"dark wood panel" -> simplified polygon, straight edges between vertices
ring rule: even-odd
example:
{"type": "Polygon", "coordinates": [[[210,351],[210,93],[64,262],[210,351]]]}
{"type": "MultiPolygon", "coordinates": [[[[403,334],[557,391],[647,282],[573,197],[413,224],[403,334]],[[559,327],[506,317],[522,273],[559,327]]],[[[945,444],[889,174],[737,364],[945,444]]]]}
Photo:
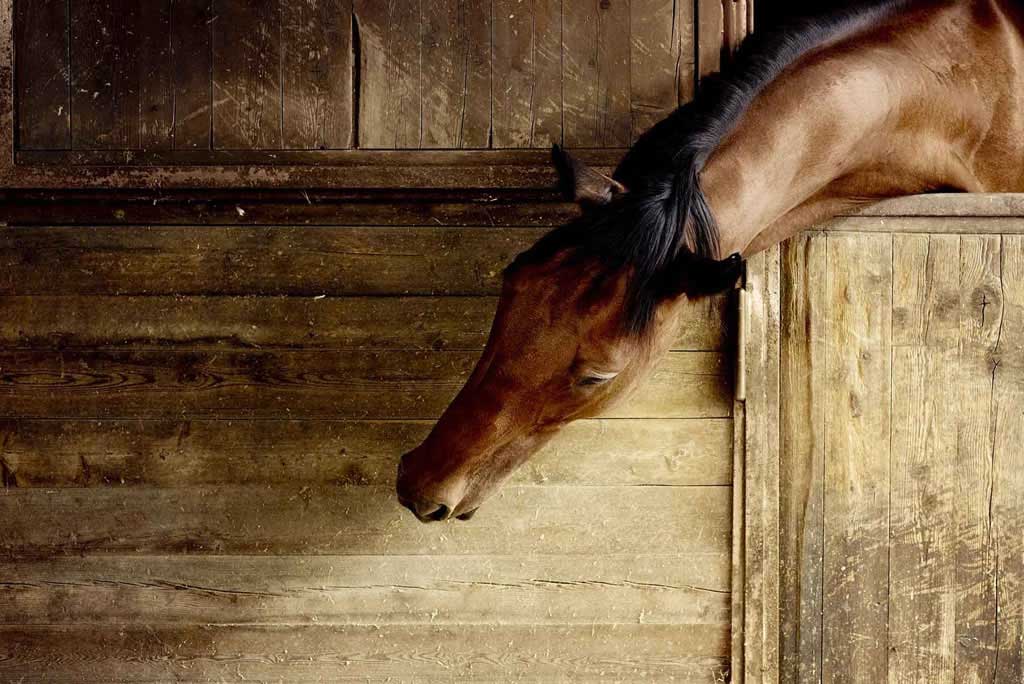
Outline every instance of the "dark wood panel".
{"type": "Polygon", "coordinates": [[[276,149],[282,147],[283,135],[281,79],[282,25],[281,5],[276,2],[251,3],[246,0],[214,0],[213,75],[213,143],[216,148],[239,149],[276,149]]]}
{"type": "Polygon", "coordinates": [[[12,228],[0,232],[0,294],[34,295],[67,293],[121,295],[144,294],[193,295],[230,294],[348,295],[361,294],[498,294],[502,268],[543,234],[543,229],[484,230],[469,228],[335,228],[262,226],[258,227],[226,227],[213,231],[203,228],[154,228],[133,231],[118,227],[12,228]]]}
{"type": "Polygon", "coordinates": [[[632,140],[630,101],[630,0],[586,0],[572,3],[563,2],[563,75],[563,108],[564,142],[569,147],[626,147],[632,140]]]}
{"type": "Polygon", "coordinates": [[[284,147],[302,149],[332,149],[353,147],[353,89],[352,0],[300,0],[281,3],[282,23],[282,79],[284,147]]]}
{"type": "MultiPolygon", "coordinates": [[[[429,297],[333,298],[181,296],[132,297],[72,296],[0,297],[0,347],[7,349],[296,349],[361,349],[482,350],[496,306],[496,297],[429,297]]],[[[724,351],[728,314],[728,297],[716,296],[689,302],[684,306],[679,334],[673,348],[680,351],[724,351]]]]}
{"type": "Polygon", "coordinates": [[[85,553],[171,553],[272,555],[293,554],[333,555],[638,554],[669,548],[674,554],[721,553],[728,548],[731,525],[731,487],[590,487],[525,485],[503,487],[469,525],[456,520],[442,525],[422,525],[396,502],[393,486],[270,487],[254,486],[170,488],[0,489],[0,514],[5,522],[5,534],[0,540],[0,554],[12,560],[85,553]]]}
{"type": "Polygon", "coordinates": [[[70,147],[70,119],[71,111],[69,45],[68,35],[69,19],[67,0],[18,0],[15,4],[14,30],[15,34],[15,50],[17,54],[15,79],[18,134],[17,142],[20,149],[66,149],[70,147]]]}
{"type": "Polygon", "coordinates": [[[137,54],[135,58],[141,71],[139,79],[139,116],[138,148],[151,150],[168,150],[172,149],[174,117],[174,73],[172,56],[171,33],[172,27],[171,16],[173,0],[150,0],[140,5],[139,18],[137,22],[137,54]]]}
{"type": "Polygon", "coordinates": [[[494,86],[492,90],[493,146],[497,148],[547,148],[562,141],[562,17],[560,0],[535,0],[529,4],[516,0],[495,0],[493,15],[493,68],[494,86]]]}
{"type": "MultiPolygon", "coordinates": [[[[486,148],[490,146],[491,106],[491,0],[431,0],[421,3],[421,50],[422,68],[420,85],[421,117],[421,148],[486,148]]],[[[366,126],[372,126],[374,121],[365,121],[366,126]]]]}
{"type": "Polygon", "coordinates": [[[491,682],[505,680],[512,669],[518,682],[678,680],[698,684],[719,684],[728,676],[728,628],[710,627],[695,639],[682,640],[678,626],[625,624],[601,626],[397,626],[386,628],[370,626],[325,627],[292,625],[275,627],[205,628],[153,625],[99,629],[94,626],[12,627],[0,629],[0,678],[32,684],[59,681],[218,681],[234,679],[282,681],[290,679],[305,681],[402,681],[415,677],[428,681],[491,682]],[[693,652],[709,654],[705,656],[686,655],[693,652]]]}
{"type": "Polygon", "coordinates": [[[75,149],[133,149],[139,147],[140,68],[139,45],[141,34],[140,3],[136,0],[76,0],[71,3],[71,25],[70,30],[72,83],[72,144],[75,149]]]}
{"type": "MultiPolygon", "coordinates": [[[[0,415],[7,417],[66,418],[169,418],[192,417],[248,418],[383,418],[436,419],[463,385],[478,356],[477,352],[135,352],[0,352],[0,415]]],[[[722,354],[708,352],[673,352],[660,362],[651,378],[626,402],[606,412],[615,417],[706,418],[731,416],[731,377],[722,354]]]]}
{"type": "MultiPolygon", "coordinates": [[[[242,484],[286,486],[391,485],[394,481],[398,457],[421,442],[434,424],[430,421],[162,420],[14,420],[0,420],[0,457],[6,485],[19,488],[133,486],[176,487],[242,484]]],[[[633,485],[727,485],[731,483],[732,450],[732,422],[728,419],[674,420],[585,420],[568,425],[553,441],[512,476],[515,484],[633,485]]]]}
{"type": "Polygon", "coordinates": [[[420,88],[422,73],[420,0],[408,0],[404,2],[380,2],[376,0],[353,0],[361,45],[359,112],[360,124],[358,146],[365,148],[418,148],[422,139],[422,106],[420,88]]]}
{"type": "Polygon", "coordinates": [[[173,145],[176,150],[208,150],[212,147],[213,85],[213,33],[214,19],[212,0],[173,0],[171,44],[173,73],[173,145]]]}

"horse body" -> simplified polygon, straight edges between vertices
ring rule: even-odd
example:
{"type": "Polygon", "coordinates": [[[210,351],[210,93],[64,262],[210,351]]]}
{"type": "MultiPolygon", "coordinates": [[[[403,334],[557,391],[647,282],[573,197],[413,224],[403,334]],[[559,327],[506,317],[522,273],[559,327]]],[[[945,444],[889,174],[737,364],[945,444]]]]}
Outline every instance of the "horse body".
{"type": "Polygon", "coordinates": [[[735,73],[710,82],[698,98],[643,135],[610,179],[561,154],[556,159],[576,197],[591,207],[580,220],[552,232],[508,268],[489,342],[471,377],[424,443],[401,459],[398,481],[399,500],[424,521],[469,517],[502,480],[569,421],[592,415],[628,394],[669,346],[685,300],[733,285],[740,271],[738,258],[720,259],[730,253],[752,254],[828,217],[886,197],[932,191],[1024,191],[1024,7],[1008,0],[949,0],[879,3],[740,51],[735,73]]]}

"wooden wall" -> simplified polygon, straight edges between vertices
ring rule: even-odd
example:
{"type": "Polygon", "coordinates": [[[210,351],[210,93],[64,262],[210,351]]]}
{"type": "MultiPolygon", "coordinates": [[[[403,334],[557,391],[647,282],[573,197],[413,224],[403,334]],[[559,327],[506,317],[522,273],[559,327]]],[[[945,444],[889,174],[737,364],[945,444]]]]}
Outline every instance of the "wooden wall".
{"type": "MultiPolygon", "coordinates": [[[[469,149],[546,148],[556,141],[577,148],[620,148],[692,95],[695,74],[694,3],[675,0],[497,0],[485,3],[479,0],[308,0],[252,3],[233,0],[17,0],[15,11],[18,148],[24,151],[79,151],[132,150],[162,161],[195,161],[203,150],[469,149]]],[[[714,36],[714,52],[721,47],[721,29],[714,36]]]]}

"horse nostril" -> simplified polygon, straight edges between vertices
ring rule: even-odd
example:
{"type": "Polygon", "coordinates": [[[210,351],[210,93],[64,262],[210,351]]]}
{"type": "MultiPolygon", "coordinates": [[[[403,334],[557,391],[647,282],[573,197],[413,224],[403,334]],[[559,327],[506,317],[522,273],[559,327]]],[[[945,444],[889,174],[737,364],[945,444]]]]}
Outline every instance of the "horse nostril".
{"type": "Polygon", "coordinates": [[[433,511],[423,516],[435,521],[442,521],[447,519],[451,513],[451,509],[445,505],[441,504],[433,511]]]}

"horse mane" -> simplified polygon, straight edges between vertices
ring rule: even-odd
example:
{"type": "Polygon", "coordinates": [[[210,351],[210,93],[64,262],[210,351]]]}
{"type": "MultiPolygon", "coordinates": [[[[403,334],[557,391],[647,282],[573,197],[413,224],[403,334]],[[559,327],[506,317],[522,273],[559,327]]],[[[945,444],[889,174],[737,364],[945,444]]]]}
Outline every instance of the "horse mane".
{"type": "Polygon", "coordinates": [[[779,30],[749,35],[724,71],[702,78],[697,96],[641,135],[617,167],[613,177],[629,189],[608,204],[586,212],[582,217],[549,233],[512,264],[546,261],[559,251],[572,250],[577,254],[596,256],[615,269],[630,267],[632,277],[628,288],[626,325],[632,334],[646,331],[662,294],[666,273],[683,250],[702,258],[719,258],[719,230],[700,184],[700,173],[709,157],[734,128],[756,97],[790,65],[817,48],[840,41],[878,23],[909,4],[909,0],[875,0],[818,16],[807,16],[779,30]]]}

